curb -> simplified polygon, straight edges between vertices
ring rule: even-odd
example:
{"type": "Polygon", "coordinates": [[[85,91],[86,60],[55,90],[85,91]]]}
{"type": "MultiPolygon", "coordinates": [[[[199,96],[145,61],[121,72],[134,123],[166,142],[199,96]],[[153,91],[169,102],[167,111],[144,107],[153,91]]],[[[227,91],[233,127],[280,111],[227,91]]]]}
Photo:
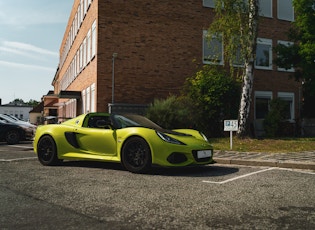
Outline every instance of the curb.
{"type": "Polygon", "coordinates": [[[287,161],[267,160],[251,160],[237,159],[221,158],[217,158],[215,157],[213,158],[217,163],[222,164],[234,164],[239,165],[258,166],[276,167],[283,168],[302,169],[311,170],[315,170],[315,163],[313,162],[307,162],[287,161]]]}

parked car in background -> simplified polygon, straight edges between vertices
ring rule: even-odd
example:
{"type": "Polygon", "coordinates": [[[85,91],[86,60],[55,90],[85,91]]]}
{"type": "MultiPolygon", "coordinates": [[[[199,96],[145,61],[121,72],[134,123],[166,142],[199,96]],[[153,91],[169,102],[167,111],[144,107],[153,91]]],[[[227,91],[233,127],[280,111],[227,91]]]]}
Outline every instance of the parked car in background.
{"type": "Polygon", "coordinates": [[[5,141],[9,144],[14,144],[18,143],[23,140],[32,140],[35,134],[36,130],[36,126],[28,122],[22,121],[17,119],[17,120],[9,116],[4,114],[0,114],[0,122],[1,120],[0,127],[0,140],[4,140],[5,141]]]}
{"type": "Polygon", "coordinates": [[[5,141],[9,144],[16,144],[20,142],[21,140],[25,140],[26,138],[26,133],[27,131],[20,126],[16,124],[7,122],[3,120],[0,119],[0,139],[1,141],[5,141]]]}

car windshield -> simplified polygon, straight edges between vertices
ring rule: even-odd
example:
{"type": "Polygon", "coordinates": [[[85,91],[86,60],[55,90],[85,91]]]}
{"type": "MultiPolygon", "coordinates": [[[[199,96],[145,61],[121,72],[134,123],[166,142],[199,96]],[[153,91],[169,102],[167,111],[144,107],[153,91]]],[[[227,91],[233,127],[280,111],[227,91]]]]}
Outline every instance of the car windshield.
{"type": "Polygon", "coordinates": [[[0,117],[1,120],[8,122],[15,123],[16,121],[10,117],[4,114],[1,114],[0,117]]]}
{"type": "Polygon", "coordinates": [[[130,115],[114,115],[114,119],[118,127],[118,128],[135,127],[145,127],[155,129],[163,129],[158,125],[156,124],[152,121],[145,117],[138,115],[132,114],[128,114],[130,115]]]}

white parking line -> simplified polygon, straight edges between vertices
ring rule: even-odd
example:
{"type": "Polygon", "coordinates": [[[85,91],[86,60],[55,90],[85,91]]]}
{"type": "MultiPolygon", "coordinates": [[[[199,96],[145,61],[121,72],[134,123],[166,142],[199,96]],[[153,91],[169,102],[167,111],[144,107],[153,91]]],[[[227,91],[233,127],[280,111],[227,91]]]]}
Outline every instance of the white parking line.
{"type": "Polygon", "coordinates": [[[28,146],[14,145],[9,146],[12,147],[20,148],[29,149],[33,149],[33,147],[32,146],[28,146]]]}
{"type": "Polygon", "coordinates": [[[305,174],[315,175],[315,172],[307,171],[303,171],[299,169],[295,169],[285,168],[276,168],[279,170],[289,171],[302,173],[305,174]]]}
{"type": "Polygon", "coordinates": [[[205,181],[207,180],[201,181],[205,183],[219,184],[223,184],[236,180],[246,177],[256,174],[272,170],[277,169],[275,168],[269,168],[265,169],[258,171],[242,175],[242,176],[235,177],[224,181],[219,182],[213,181],[205,181]]]}
{"type": "Polygon", "coordinates": [[[24,160],[37,159],[37,157],[24,157],[26,158],[21,158],[7,159],[0,159],[0,162],[10,162],[24,160]]]}

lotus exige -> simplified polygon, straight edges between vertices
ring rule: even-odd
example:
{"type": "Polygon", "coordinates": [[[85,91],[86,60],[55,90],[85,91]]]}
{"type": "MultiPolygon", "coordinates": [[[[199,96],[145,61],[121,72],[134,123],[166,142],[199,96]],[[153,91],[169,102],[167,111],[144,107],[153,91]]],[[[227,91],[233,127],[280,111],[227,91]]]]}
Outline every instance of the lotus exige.
{"type": "Polygon", "coordinates": [[[59,164],[64,160],[90,160],[112,162],[120,162],[128,171],[136,173],[143,173],[150,169],[151,165],[168,166],[166,167],[177,166],[200,165],[213,163],[213,149],[205,136],[196,130],[190,129],[165,130],[150,120],[142,116],[136,115],[122,115],[102,113],[87,113],[59,124],[51,124],[40,126],[37,129],[33,144],[35,153],[36,153],[41,164],[46,165],[54,165],[59,164]]]}

